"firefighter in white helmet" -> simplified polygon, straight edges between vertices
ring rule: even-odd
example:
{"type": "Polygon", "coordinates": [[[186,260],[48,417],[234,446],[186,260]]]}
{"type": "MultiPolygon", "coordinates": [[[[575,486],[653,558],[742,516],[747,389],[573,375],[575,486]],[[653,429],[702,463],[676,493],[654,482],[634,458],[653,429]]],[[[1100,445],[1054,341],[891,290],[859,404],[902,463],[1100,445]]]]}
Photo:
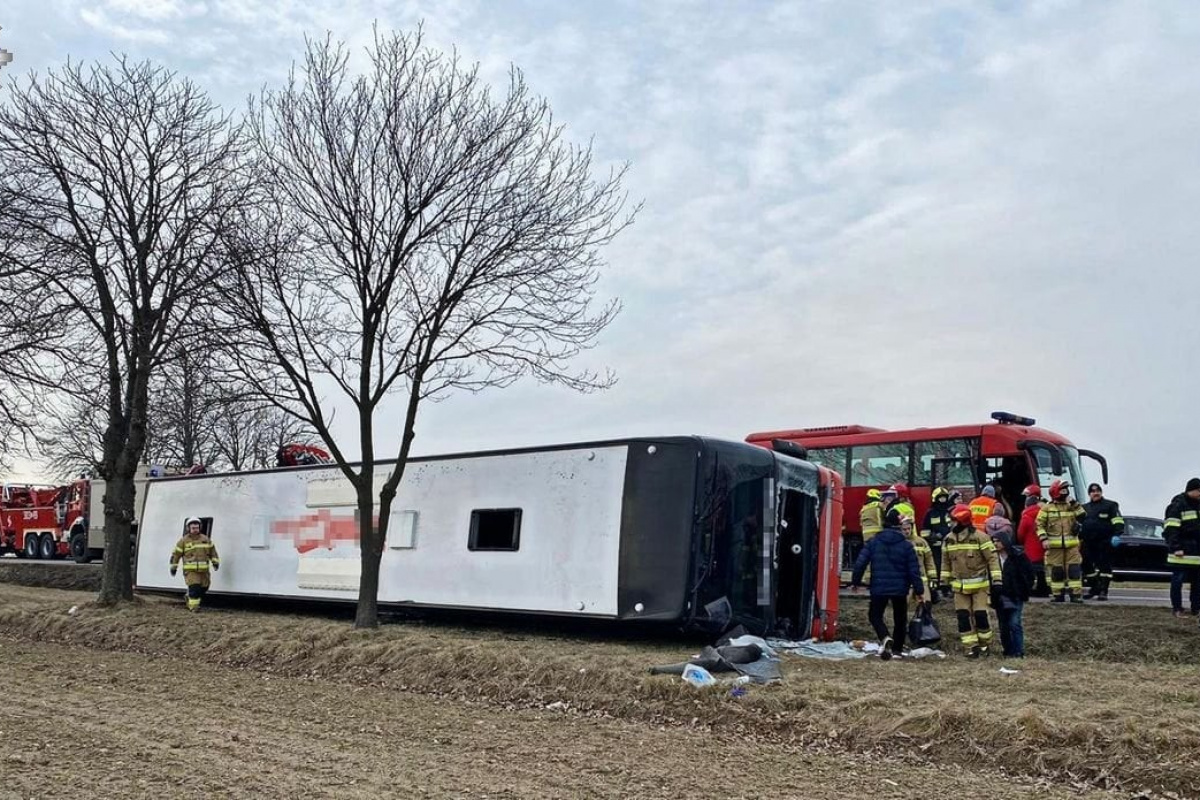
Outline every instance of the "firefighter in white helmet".
{"type": "Polygon", "coordinates": [[[216,547],[208,536],[203,533],[201,520],[192,516],[185,522],[185,533],[175,546],[170,559],[170,574],[175,577],[178,567],[182,564],[187,591],[187,607],[189,611],[198,611],[211,582],[210,572],[219,569],[220,560],[216,547]]]}

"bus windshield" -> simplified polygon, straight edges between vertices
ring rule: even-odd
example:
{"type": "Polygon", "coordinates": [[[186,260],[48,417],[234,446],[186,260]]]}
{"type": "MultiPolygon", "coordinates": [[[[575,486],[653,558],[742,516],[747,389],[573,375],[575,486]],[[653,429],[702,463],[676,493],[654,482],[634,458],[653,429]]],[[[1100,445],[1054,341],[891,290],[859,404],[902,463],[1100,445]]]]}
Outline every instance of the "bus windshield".
{"type": "Polygon", "coordinates": [[[1056,480],[1066,479],[1072,484],[1072,495],[1077,498],[1081,497],[1087,484],[1081,464],[1079,451],[1074,447],[1069,445],[1057,446],[1046,443],[1037,443],[1028,448],[1035,464],[1038,484],[1045,490],[1056,480]],[[1060,471],[1056,473],[1052,449],[1058,449],[1060,471]]]}

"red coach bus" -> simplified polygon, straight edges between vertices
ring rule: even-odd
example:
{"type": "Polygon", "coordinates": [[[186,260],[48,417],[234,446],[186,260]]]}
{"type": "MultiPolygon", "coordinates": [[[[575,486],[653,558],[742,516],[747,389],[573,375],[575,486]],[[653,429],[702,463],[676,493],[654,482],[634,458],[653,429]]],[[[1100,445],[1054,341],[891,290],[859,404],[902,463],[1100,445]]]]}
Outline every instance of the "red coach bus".
{"type": "Polygon", "coordinates": [[[859,514],[869,488],[882,489],[900,481],[909,484],[919,525],[929,506],[933,487],[942,486],[961,491],[967,502],[986,484],[995,483],[1004,501],[1018,516],[1023,507],[1022,489],[1033,482],[1045,488],[1055,479],[1066,478],[1078,494],[1087,484],[1080,460],[1083,456],[1098,462],[1104,482],[1108,482],[1107,461],[1098,453],[1077,448],[1062,435],[1035,426],[1035,420],[1006,412],[992,413],[994,423],[893,431],[855,425],[811,428],[752,433],[745,441],[770,448],[779,440],[802,446],[807,460],[845,475],[843,559],[855,556],[862,543],[859,514]]]}

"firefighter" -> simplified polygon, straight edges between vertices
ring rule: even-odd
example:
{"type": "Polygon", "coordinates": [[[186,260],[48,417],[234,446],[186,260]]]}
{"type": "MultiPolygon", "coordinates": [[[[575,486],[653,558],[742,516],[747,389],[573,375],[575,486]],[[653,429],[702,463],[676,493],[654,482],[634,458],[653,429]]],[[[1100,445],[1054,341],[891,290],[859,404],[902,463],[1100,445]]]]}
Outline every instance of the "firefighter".
{"type": "Polygon", "coordinates": [[[883,510],[881,495],[878,489],[868,489],[867,494],[867,501],[862,507],[860,514],[860,523],[864,544],[883,529],[883,510]]]}
{"type": "Polygon", "coordinates": [[[1038,536],[1045,548],[1045,561],[1053,602],[1064,603],[1069,598],[1071,603],[1082,603],[1082,557],[1079,538],[1080,522],[1087,512],[1069,495],[1070,483],[1064,480],[1054,480],[1049,489],[1050,501],[1039,511],[1036,524],[1038,536]]]}
{"type": "Polygon", "coordinates": [[[202,601],[210,585],[210,569],[214,571],[219,569],[220,559],[215,545],[208,536],[202,532],[202,522],[193,516],[186,521],[186,532],[176,545],[170,558],[170,574],[174,578],[181,561],[187,590],[187,607],[189,611],[198,611],[202,601]]]}
{"type": "Polygon", "coordinates": [[[1040,486],[1032,483],[1021,492],[1025,498],[1025,505],[1017,529],[1017,545],[1023,548],[1032,565],[1034,573],[1034,586],[1032,596],[1045,598],[1050,597],[1051,592],[1046,580],[1045,549],[1037,534],[1037,517],[1043,505],[1040,486]]]}
{"type": "Polygon", "coordinates": [[[975,659],[986,654],[993,637],[987,609],[993,587],[1002,584],[1002,574],[994,543],[983,533],[974,528],[972,511],[969,506],[959,505],[953,508],[950,515],[954,526],[943,544],[943,565],[939,580],[950,585],[953,591],[955,614],[961,642],[969,658],[975,659]]]}
{"type": "MultiPolygon", "coordinates": [[[[873,537],[883,530],[884,515],[885,511],[881,494],[878,489],[868,489],[867,494],[867,500],[860,511],[860,524],[864,548],[873,537]]],[[[870,579],[870,568],[864,573],[863,582],[869,585],[870,579]]]]}
{"type": "MultiPolygon", "coordinates": [[[[920,535],[929,545],[937,574],[941,570],[943,555],[943,542],[951,527],[950,511],[953,507],[950,502],[951,494],[946,488],[940,487],[933,490],[931,506],[924,516],[920,531],[920,535]]],[[[934,597],[940,589],[948,598],[950,594],[949,587],[939,587],[935,577],[928,592],[934,597]]]]}
{"type": "Polygon", "coordinates": [[[1124,523],[1118,503],[1104,497],[1102,487],[1095,482],[1088,486],[1089,502],[1082,505],[1086,515],[1083,519],[1081,541],[1084,565],[1083,569],[1084,579],[1090,586],[1086,599],[1108,600],[1108,591],[1112,578],[1114,544],[1124,532],[1124,523]]]}
{"type": "Polygon", "coordinates": [[[1164,534],[1168,547],[1167,561],[1173,570],[1170,590],[1173,612],[1177,617],[1185,616],[1182,596],[1184,583],[1189,583],[1189,603],[1193,615],[1200,611],[1200,478],[1192,478],[1186,483],[1185,492],[1173,498],[1166,511],[1164,525],[1164,534]]]}
{"type": "MultiPolygon", "coordinates": [[[[927,587],[926,591],[931,603],[937,603],[937,595],[933,587],[937,586],[938,576],[938,569],[935,562],[930,545],[916,532],[913,518],[900,514],[901,531],[913,546],[916,553],[921,575],[927,587]]],[[[924,601],[924,596],[915,593],[915,588],[909,602],[914,605],[924,601]]]]}
{"type": "Polygon", "coordinates": [[[991,517],[994,508],[997,503],[995,488],[991,485],[986,485],[980,495],[970,502],[969,507],[972,514],[972,522],[975,529],[982,532],[985,528],[987,519],[991,517]]]}
{"type": "Polygon", "coordinates": [[[895,494],[895,500],[890,507],[896,508],[902,517],[907,517],[915,520],[916,516],[915,509],[912,504],[909,490],[906,484],[902,482],[898,482],[889,487],[887,493],[895,494]]]}

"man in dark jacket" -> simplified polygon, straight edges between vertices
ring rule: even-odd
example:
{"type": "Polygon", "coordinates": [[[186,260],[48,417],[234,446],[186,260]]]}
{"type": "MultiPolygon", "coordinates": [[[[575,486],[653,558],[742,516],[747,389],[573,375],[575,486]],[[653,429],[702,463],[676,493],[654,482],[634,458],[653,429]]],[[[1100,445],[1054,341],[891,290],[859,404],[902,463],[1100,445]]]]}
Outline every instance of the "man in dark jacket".
{"type": "Polygon", "coordinates": [[[1082,522],[1081,540],[1084,563],[1083,569],[1084,581],[1090,587],[1085,599],[1108,600],[1108,591],[1113,575],[1113,540],[1124,533],[1124,523],[1118,503],[1104,497],[1102,487],[1095,482],[1088,486],[1089,502],[1082,505],[1086,515],[1082,522]]]}
{"type": "Polygon", "coordinates": [[[1006,531],[1002,531],[993,536],[1002,574],[1001,584],[992,590],[991,603],[997,614],[1003,653],[1006,657],[1024,657],[1023,606],[1029,600],[1034,581],[1034,571],[1031,563],[1021,547],[1015,544],[1012,534],[1006,531]]]}
{"type": "Polygon", "coordinates": [[[869,541],[860,553],[854,566],[851,582],[852,591],[858,592],[864,572],[869,566],[871,570],[869,620],[881,643],[880,657],[885,660],[902,656],[907,623],[907,598],[911,587],[919,602],[923,602],[925,589],[916,552],[901,530],[902,512],[894,507],[885,514],[883,530],[869,541]],[[890,635],[883,618],[888,603],[892,605],[893,629],[890,635]]]}
{"type": "Polygon", "coordinates": [[[1200,609],[1200,478],[1192,478],[1186,483],[1185,492],[1173,498],[1165,513],[1164,534],[1168,547],[1167,561],[1173,571],[1170,590],[1171,600],[1175,616],[1179,617],[1186,616],[1183,610],[1182,593],[1184,583],[1189,583],[1189,603],[1194,616],[1200,609]]]}

